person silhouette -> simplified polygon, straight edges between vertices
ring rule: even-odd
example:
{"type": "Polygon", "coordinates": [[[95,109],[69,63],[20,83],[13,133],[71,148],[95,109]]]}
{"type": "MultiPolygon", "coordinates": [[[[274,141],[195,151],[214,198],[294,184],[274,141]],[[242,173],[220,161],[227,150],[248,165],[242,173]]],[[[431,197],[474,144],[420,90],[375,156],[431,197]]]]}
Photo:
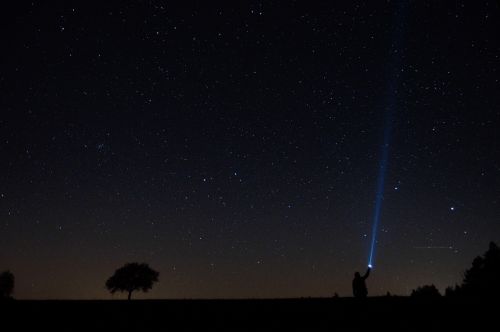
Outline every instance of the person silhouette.
{"type": "Polygon", "coordinates": [[[364,276],[361,276],[359,272],[355,272],[355,274],[354,278],[352,282],[353,292],[354,297],[359,298],[363,298],[367,297],[368,293],[367,287],[365,281],[368,277],[370,273],[371,269],[370,266],[364,276]]]}

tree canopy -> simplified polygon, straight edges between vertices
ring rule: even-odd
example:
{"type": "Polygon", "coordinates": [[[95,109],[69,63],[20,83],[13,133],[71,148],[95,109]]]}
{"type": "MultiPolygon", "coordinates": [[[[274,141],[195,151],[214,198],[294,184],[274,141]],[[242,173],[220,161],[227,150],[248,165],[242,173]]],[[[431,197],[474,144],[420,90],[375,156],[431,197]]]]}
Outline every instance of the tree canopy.
{"type": "Polygon", "coordinates": [[[481,256],[477,256],[473,261],[471,267],[464,272],[462,284],[454,287],[456,288],[448,287],[446,291],[446,296],[468,296],[491,297],[500,297],[500,249],[496,243],[490,242],[488,250],[481,256]]]}
{"type": "Polygon", "coordinates": [[[490,242],[488,249],[483,256],[479,256],[474,259],[472,263],[472,267],[465,271],[463,280],[462,289],[466,294],[486,296],[500,296],[500,249],[494,242],[490,242]]]}
{"type": "Polygon", "coordinates": [[[133,291],[141,290],[146,292],[152,288],[154,283],[158,281],[159,273],[151,268],[145,263],[128,263],[116,270],[114,274],[106,282],[106,287],[112,294],[118,291],[128,293],[128,299],[130,300],[133,291]]]}

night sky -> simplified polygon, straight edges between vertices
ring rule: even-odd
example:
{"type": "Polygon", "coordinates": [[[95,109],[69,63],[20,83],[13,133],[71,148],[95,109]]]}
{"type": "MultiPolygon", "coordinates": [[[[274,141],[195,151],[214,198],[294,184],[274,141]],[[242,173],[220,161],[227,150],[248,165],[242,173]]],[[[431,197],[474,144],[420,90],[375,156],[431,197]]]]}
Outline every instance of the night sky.
{"type": "Polygon", "coordinates": [[[252,1],[212,2],[112,1],[90,2],[56,1],[12,2],[1,9],[0,132],[0,271],[10,269],[16,276],[15,298],[53,299],[124,298],[107,292],[103,284],[116,268],[130,261],[146,262],[160,272],[160,281],[149,294],[136,294],[137,298],[221,298],[327,296],[351,296],[351,283],[354,271],[365,271],[368,259],[383,148],[388,150],[374,265],[368,284],[370,295],[390,293],[406,295],[419,285],[434,283],[441,290],[458,282],[474,257],[486,251],[489,241],[500,241],[500,4],[495,1],[323,1],[252,1]]]}

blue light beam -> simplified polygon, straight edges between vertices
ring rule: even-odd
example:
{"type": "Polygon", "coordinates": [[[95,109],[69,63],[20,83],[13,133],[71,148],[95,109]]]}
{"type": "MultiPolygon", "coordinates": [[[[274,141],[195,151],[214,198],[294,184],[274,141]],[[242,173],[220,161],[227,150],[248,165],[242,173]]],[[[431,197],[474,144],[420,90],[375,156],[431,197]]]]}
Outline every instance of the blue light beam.
{"type": "Polygon", "coordinates": [[[374,208],[370,252],[368,262],[368,267],[372,268],[374,264],[375,249],[377,242],[377,232],[380,222],[382,206],[384,195],[385,181],[389,157],[389,151],[392,133],[393,121],[394,113],[397,106],[398,92],[399,83],[401,78],[400,76],[403,70],[402,64],[403,58],[402,53],[403,49],[401,45],[404,39],[405,23],[407,17],[409,2],[405,0],[402,0],[395,3],[392,40],[389,65],[390,63],[391,69],[389,78],[388,95],[388,105],[385,111],[385,123],[383,141],[380,153],[381,156],[379,165],[374,208]]]}
{"type": "Polygon", "coordinates": [[[374,260],[375,248],[376,241],[377,237],[377,231],[380,219],[382,204],[384,197],[385,180],[387,168],[389,153],[389,147],[390,139],[391,135],[392,123],[390,115],[391,111],[388,111],[386,123],[384,133],[384,139],[383,144],[381,147],[381,157],[379,165],[378,177],[376,191],[374,210],[372,229],[370,252],[368,263],[368,267],[372,268],[374,260]]]}

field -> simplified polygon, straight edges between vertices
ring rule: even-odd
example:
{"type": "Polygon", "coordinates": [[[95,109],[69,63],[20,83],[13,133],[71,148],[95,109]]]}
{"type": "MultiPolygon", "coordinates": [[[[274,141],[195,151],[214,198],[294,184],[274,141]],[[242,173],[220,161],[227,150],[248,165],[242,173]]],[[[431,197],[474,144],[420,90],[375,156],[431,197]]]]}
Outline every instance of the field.
{"type": "Polygon", "coordinates": [[[111,301],[37,301],[15,300],[0,303],[2,327],[10,327],[11,331],[24,329],[56,331],[94,330],[127,331],[144,330],[179,331],[221,330],[240,331],[279,331],[290,330],[317,331],[348,331],[373,330],[412,331],[475,330],[487,327],[492,323],[498,322],[498,309],[496,305],[476,300],[456,300],[444,298],[429,300],[417,300],[405,297],[378,297],[361,301],[350,298],[323,298],[252,300],[153,300],[111,301]]]}

